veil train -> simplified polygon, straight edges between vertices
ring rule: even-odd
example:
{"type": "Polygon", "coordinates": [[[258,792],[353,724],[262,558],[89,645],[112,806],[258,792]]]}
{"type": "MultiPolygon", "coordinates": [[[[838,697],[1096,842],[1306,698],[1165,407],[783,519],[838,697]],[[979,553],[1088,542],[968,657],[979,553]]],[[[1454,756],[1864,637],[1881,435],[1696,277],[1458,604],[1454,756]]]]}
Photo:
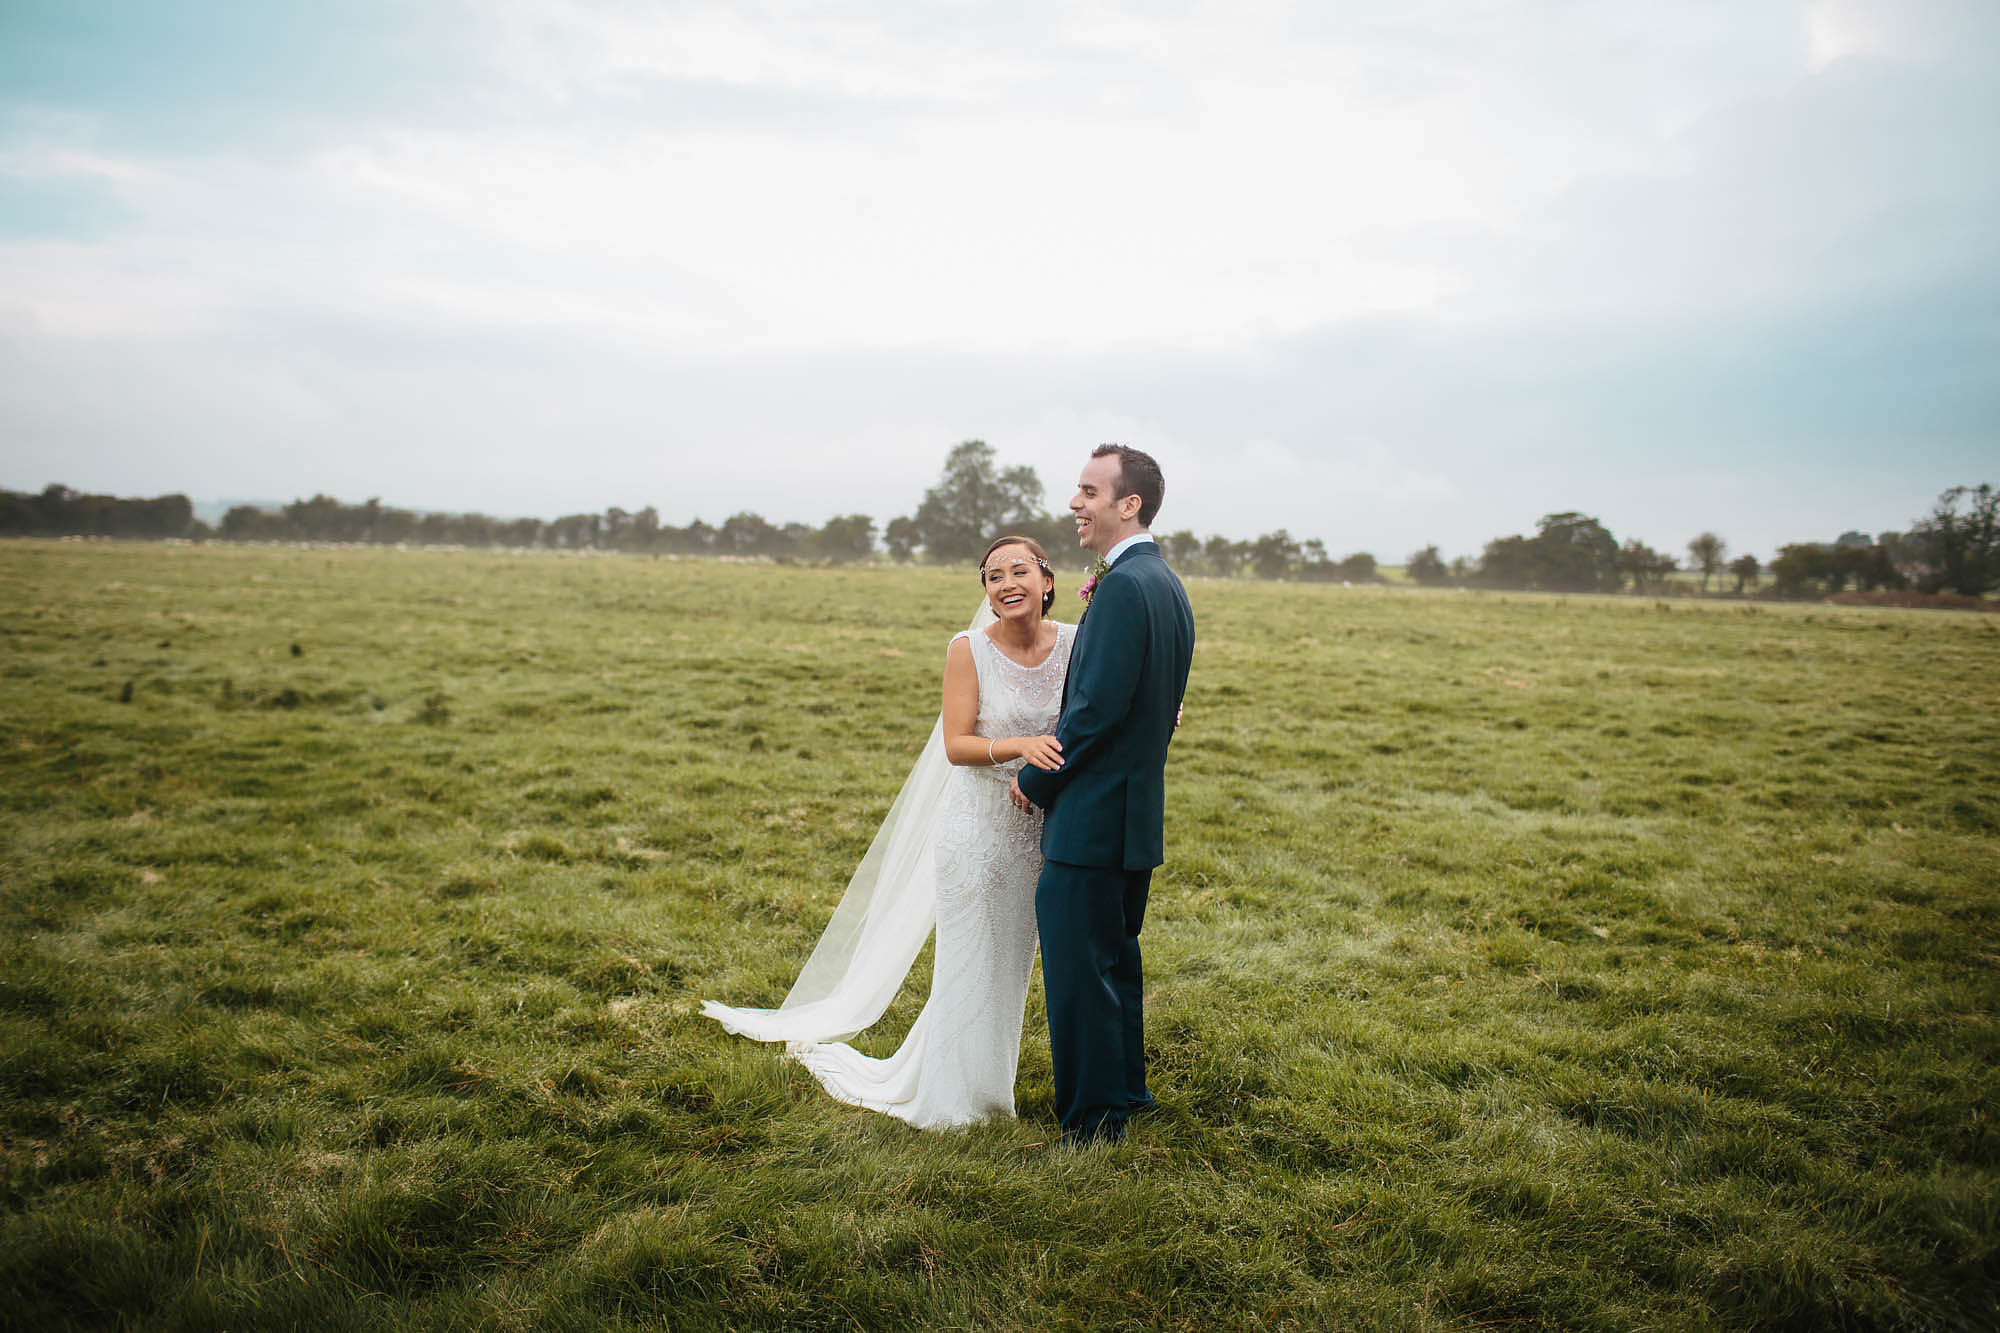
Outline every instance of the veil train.
{"type": "MultiPolygon", "coordinates": [[[[937,811],[952,766],[945,757],[941,715],[795,983],[778,1009],[735,1008],[708,999],[701,1010],[729,1031],[757,1040],[800,1046],[845,1040],[870,1027],[889,1006],[934,927],[936,915],[935,850],[937,811]]],[[[980,630],[997,619],[983,598],[968,629],[980,630]]]]}

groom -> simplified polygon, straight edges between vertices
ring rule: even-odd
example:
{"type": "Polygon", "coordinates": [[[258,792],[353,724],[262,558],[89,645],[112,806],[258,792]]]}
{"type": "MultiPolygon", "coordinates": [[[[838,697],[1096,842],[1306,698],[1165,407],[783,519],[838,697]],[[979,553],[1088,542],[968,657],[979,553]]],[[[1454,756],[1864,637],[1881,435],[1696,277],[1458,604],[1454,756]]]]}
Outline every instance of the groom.
{"type": "Polygon", "coordinates": [[[1042,807],[1044,865],[1036,896],[1058,1115],[1069,1143],[1122,1139],[1128,1119],[1156,1107],[1145,1081],[1140,933],[1152,869],[1163,861],[1164,761],[1187,681],[1194,639],[1193,617],[1184,590],[1148,531],[1164,494],[1158,463],[1140,450],[1106,444],[1093,451],[1070,503],[1081,546],[1098,554],[1110,567],[1099,575],[1074,642],[1058,727],[1064,765],[1054,772],[1025,767],[1014,781],[1014,802],[1042,807]]]}

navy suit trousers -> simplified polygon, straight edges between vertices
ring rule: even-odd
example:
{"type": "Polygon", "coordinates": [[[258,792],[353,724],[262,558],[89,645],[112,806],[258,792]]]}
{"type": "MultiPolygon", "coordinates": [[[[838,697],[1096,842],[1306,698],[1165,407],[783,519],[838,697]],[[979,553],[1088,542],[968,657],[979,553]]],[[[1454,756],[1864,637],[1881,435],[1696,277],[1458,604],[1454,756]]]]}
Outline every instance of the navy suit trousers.
{"type": "Polygon", "coordinates": [[[1141,955],[1138,937],[1143,920],[1152,871],[1080,866],[1046,860],[1037,886],[1036,907],[1054,1070],[1055,1110],[1064,1129],[1083,1139],[1121,1136],[1128,1115],[1153,1104],[1145,1079],[1141,955]]]}

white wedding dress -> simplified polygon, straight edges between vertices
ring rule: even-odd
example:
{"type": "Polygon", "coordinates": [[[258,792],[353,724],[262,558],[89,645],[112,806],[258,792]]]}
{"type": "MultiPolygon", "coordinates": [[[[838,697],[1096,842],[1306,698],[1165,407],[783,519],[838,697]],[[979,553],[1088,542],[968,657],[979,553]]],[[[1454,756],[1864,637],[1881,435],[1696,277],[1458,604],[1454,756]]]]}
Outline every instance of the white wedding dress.
{"type": "MultiPolygon", "coordinates": [[[[734,1033],[779,1042],[838,1100],[898,1117],[921,1128],[947,1128],[1014,1111],[1013,1093],[1028,986],[1037,943],[1033,895],[1041,867],[1040,814],[1017,811],[1008,799],[1010,781],[1023,762],[959,767],[925,778],[943,753],[937,730],[792,993],[778,1010],[737,1009],[710,1001],[702,1009],[734,1033]],[[929,930],[924,900],[933,901],[937,938],[931,995],[900,1048],[887,1058],[868,1058],[841,1040],[873,1022],[893,997],[929,930]],[[909,851],[925,845],[931,850],[930,865],[916,864],[909,851]]],[[[1042,663],[1024,667],[1006,656],[981,629],[967,630],[979,683],[975,734],[983,738],[1053,734],[1075,627],[1058,623],[1056,644],[1042,663]]]]}

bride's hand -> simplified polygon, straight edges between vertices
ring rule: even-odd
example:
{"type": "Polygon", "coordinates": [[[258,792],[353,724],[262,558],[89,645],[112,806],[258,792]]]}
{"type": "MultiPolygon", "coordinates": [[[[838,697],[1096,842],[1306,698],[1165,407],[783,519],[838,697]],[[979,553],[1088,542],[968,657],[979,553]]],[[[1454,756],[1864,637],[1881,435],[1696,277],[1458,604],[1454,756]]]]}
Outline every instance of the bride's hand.
{"type": "Polygon", "coordinates": [[[1056,771],[1062,767],[1061,744],[1052,734],[1018,739],[1019,756],[1035,767],[1047,771],[1056,771]]]}

